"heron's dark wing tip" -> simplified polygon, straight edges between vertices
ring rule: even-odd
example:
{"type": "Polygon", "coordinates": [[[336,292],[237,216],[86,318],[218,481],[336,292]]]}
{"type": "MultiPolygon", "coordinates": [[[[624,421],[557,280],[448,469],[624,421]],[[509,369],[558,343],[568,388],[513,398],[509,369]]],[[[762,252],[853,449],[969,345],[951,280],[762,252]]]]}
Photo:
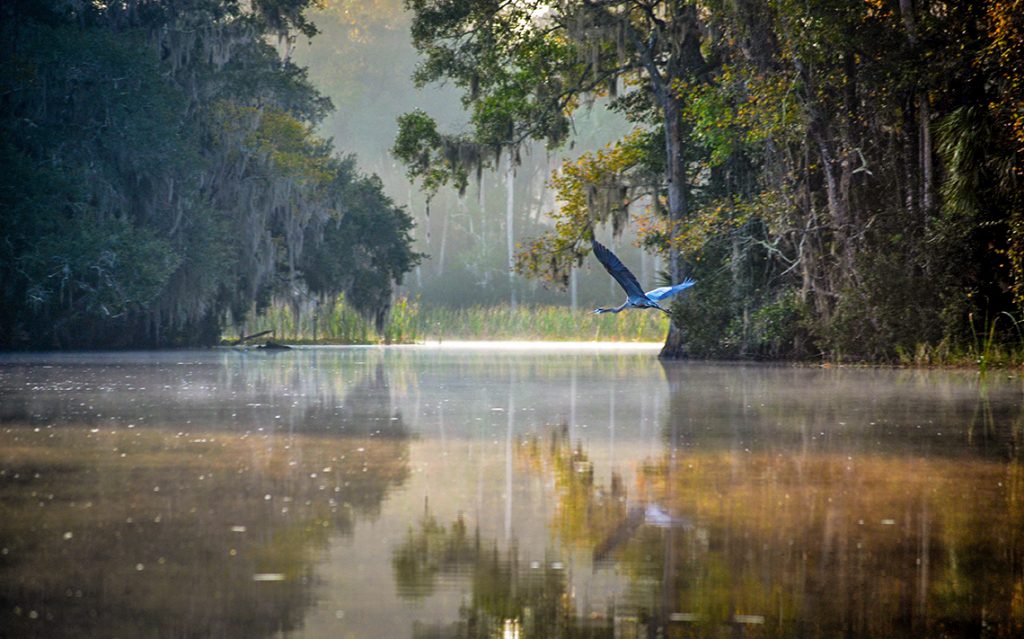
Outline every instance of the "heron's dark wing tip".
{"type": "Polygon", "coordinates": [[[614,253],[598,241],[591,240],[595,256],[619,284],[630,297],[643,295],[643,291],[635,277],[614,253]]]}

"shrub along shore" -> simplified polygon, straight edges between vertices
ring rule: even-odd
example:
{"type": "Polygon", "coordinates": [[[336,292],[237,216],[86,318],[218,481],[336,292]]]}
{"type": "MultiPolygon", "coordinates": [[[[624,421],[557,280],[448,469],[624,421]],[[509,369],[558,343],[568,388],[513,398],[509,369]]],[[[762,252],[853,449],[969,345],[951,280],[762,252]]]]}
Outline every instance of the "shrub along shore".
{"type": "MultiPolygon", "coordinates": [[[[449,308],[428,306],[407,298],[398,298],[380,334],[376,331],[373,322],[353,310],[340,296],[335,303],[316,312],[307,306],[299,311],[289,303],[275,303],[247,323],[243,332],[238,326],[224,334],[222,344],[233,345],[244,334],[251,335],[269,331],[274,341],[287,344],[335,345],[409,344],[449,340],[484,341],[491,340],[643,342],[663,342],[668,328],[668,316],[653,312],[626,312],[618,314],[595,315],[590,310],[548,305],[449,308]]],[[[1024,367],[1024,328],[1019,320],[1005,314],[993,320],[979,322],[972,342],[956,345],[946,339],[936,344],[920,343],[914,350],[898,349],[894,359],[876,364],[927,367],[932,366],[992,368],[1024,367]],[[1002,335],[1016,334],[1019,339],[1007,341],[1002,335]]],[[[847,364],[864,363],[859,360],[821,357],[812,361],[824,364],[847,364]]]]}

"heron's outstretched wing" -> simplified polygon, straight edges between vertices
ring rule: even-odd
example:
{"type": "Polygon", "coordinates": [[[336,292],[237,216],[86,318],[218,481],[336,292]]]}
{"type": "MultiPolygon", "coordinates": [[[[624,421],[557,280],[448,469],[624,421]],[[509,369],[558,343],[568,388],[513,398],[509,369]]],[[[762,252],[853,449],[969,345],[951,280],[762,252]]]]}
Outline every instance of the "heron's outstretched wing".
{"type": "Polygon", "coordinates": [[[647,292],[646,295],[650,300],[659,301],[668,298],[694,285],[695,281],[688,278],[682,282],[673,286],[660,287],[647,292]]]}
{"type": "Polygon", "coordinates": [[[593,250],[595,255],[605,268],[627,293],[628,298],[642,297],[644,293],[636,278],[620,260],[608,249],[597,241],[592,241],[593,250]]]}

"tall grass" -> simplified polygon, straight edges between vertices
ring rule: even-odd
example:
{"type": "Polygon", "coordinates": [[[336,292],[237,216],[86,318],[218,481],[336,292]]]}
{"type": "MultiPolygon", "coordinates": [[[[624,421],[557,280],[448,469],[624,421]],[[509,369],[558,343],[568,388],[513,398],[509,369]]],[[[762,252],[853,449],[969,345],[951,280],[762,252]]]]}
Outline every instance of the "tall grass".
{"type": "MultiPolygon", "coordinates": [[[[246,326],[246,332],[250,334],[272,329],[276,340],[297,343],[349,344],[408,343],[443,340],[541,340],[564,341],[663,341],[668,329],[668,320],[665,315],[652,311],[637,311],[614,314],[595,315],[588,310],[573,311],[567,307],[547,306],[521,306],[514,310],[507,306],[456,309],[423,306],[418,301],[401,298],[394,304],[382,335],[376,332],[372,323],[353,311],[340,296],[328,312],[305,309],[297,315],[291,305],[277,302],[246,326]]],[[[224,335],[227,341],[238,339],[237,330],[224,335]]]]}
{"type": "MultiPolygon", "coordinates": [[[[589,311],[553,306],[521,306],[513,311],[508,305],[457,309],[424,306],[415,300],[400,297],[393,306],[383,333],[378,334],[372,323],[351,309],[340,295],[333,305],[318,312],[306,307],[297,317],[292,305],[274,302],[264,313],[247,323],[246,332],[250,334],[272,329],[276,341],[305,344],[399,344],[451,340],[516,340],[662,342],[668,330],[668,317],[653,311],[631,311],[618,314],[596,315],[589,311]]],[[[981,322],[976,329],[971,317],[971,340],[953,341],[948,338],[936,343],[920,343],[913,350],[896,346],[894,363],[905,366],[976,367],[983,372],[990,368],[1024,367],[1024,323],[1006,312],[992,320],[981,322]]],[[[230,343],[239,338],[237,331],[227,331],[223,338],[230,343]]]]}
{"type": "Polygon", "coordinates": [[[970,339],[957,342],[946,338],[936,344],[920,343],[911,353],[908,349],[896,347],[899,364],[909,366],[975,367],[983,373],[992,368],[1019,368],[1024,366],[1024,328],[1022,322],[1009,313],[1004,312],[990,320],[986,319],[978,321],[969,314],[970,339]]]}
{"type": "Polygon", "coordinates": [[[574,341],[662,341],[668,329],[668,318],[661,313],[638,311],[617,314],[596,315],[589,311],[579,310],[573,312],[570,308],[553,306],[520,307],[513,311],[509,306],[489,307],[474,307],[463,309],[431,308],[420,310],[419,334],[422,339],[516,340],[531,339],[574,341]]]}

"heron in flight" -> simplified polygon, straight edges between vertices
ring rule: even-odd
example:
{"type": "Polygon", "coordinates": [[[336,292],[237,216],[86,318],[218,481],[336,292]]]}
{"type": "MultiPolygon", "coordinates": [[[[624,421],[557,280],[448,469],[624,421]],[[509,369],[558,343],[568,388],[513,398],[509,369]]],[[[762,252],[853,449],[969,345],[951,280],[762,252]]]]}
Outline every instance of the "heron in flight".
{"type": "Polygon", "coordinates": [[[660,287],[644,293],[636,278],[628,269],[608,248],[596,241],[592,241],[592,245],[595,256],[625,291],[628,299],[621,306],[612,308],[596,308],[593,313],[618,313],[628,308],[655,308],[668,313],[658,302],[694,285],[695,281],[688,278],[682,282],[673,286],[660,287]]]}

